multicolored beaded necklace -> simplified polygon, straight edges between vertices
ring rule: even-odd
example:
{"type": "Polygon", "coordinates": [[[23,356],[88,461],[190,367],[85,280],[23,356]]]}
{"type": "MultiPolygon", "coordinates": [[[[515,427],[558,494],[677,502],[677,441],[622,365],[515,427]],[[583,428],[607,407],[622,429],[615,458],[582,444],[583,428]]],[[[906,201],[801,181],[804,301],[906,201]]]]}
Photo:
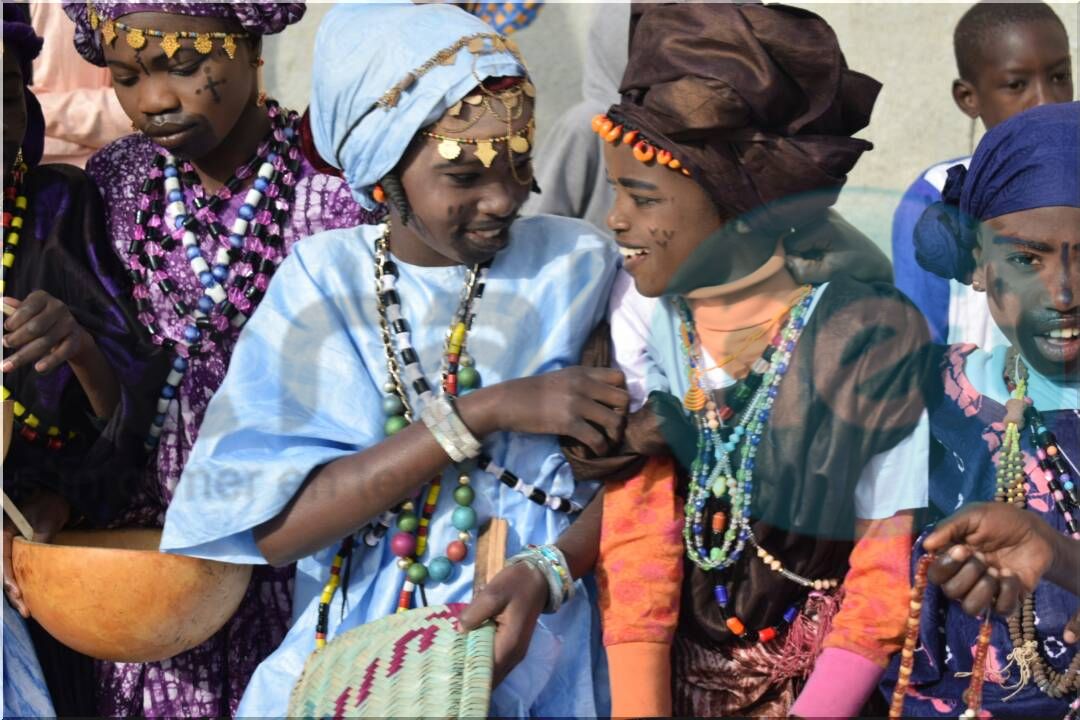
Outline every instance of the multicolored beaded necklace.
{"type": "MultiPolygon", "coordinates": [[[[3,211],[3,228],[4,240],[2,260],[0,267],[0,294],[6,293],[6,286],[9,271],[13,268],[24,222],[24,218],[29,205],[25,187],[25,178],[28,168],[24,161],[20,150],[15,159],[11,180],[4,188],[3,211]]],[[[53,452],[61,450],[66,443],[78,436],[74,431],[63,432],[58,426],[50,425],[41,432],[41,420],[17,400],[13,400],[13,393],[4,385],[0,390],[0,399],[4,402],[12,400],[13,423],[23,440],[29,443],[40,443],[53,452]]]]}
{"type": "MultiPolygon", "coordinates": [[[[1009,348],[1003,380],[1012,395],[1006,406],[1006,430],[998,462],[995,501],[1011,503],[1020,508],[1026,508],[1027,502],[1023,455],[1020,445],[1020,435],[1026,429],[1030,431],[1039,469],[1047,483],[1057,510],[1061,513],[1070,534],[1074,539],[1080,539],[1077,529],[1078,507],[1073,480],[1054,435],[1045,424],[1041,415],[1027,397],[1028,371],[1016,348],[1009,348]]],[[[1032,677],[1041,691],[1055,699],[1080,690],[1080,653],[1062,674],[1054,670],[1042,655],[1035,627],[1035,593],[1030,593],[1024,598],[1020,612],[1008,617],[1010,639],[1014,649],[1009,658],[1019,666],[1021,676],[1017,691],[1032,677]]]]}
{"type": "MultiPolygon", "coordinates": [[[[455,464],[459,476],[453,494],[456,506],[450,520],[459,535],[447,545],[444,554],[423,563],[418,560],[427,552],[429,527],[437,505],[442,483],[441,474],[435,477],[418,497],[384,513],[360,532],[368,546],[376,547],[392,525],[398,530],[391,539],[391,549],[405,575],[396,611],[403,612],[411,607],[416,590],[430,582],[444,582],[452,574],[453,566],[466,558],[477,520],[469,464],[455,464]]],[[[380,238],[376,241],[375,268],[380,331],[386,356],[388,379],[383,388],[387,394],[383,401],[384,431],[387,436],[398,433],[414,421],[414,406],[409,397],[408,388],[416,395],[420,408],[435,400],[435,395],[420,366],[419,357],[412,344],[408,322],[403,316],[396,285],[398,277],[396,264],[389,259],[390,224],[386,223],[380,238]]],[[[442,393],[451,398],[480,386],[481,377],[466,349],[468,333],[475,317],[471,306],[483,296],[489,261],[469,269],[458,307],[448,329],[440,374],[442,393]]],[[[505,485],[535,503],[559,512],[578,512],[583,508],[573,500],[552,495],[522,481],[510,471],[498,465],[487,455],[481,454],[475,461],[477,469],[494,475],[505,485]]],[[[332,562],[330,577],[321,594],[316,629],[316,648],[326,645],[329,607],[340,581],[341,568],[355,545],[354,535],[343,541],[332,562]]]]}
{"type": "MultiPolygon", "coordinates": [[[[687,363],[690,384],[684,399],[684,407],[695,415],[698,432],[698,452],[692,467],[685,516],[683,535],[689,558],[704,571],[725,571],[738,560],[747,542],[751,543],[764,564],[791,581],[813,590],[834,589],[840,580],[810,580],[792,572],[759,544],[753,534],[749,517],[751,507],[756,453],[798,340],[814,297],[812,289],[807,285],[788,309],[769,325],[781,325],[760,358],[752,365],[750,374],[732,390],[726,403],[718,407],[705,384],[705,365],[691,310],[684,299],[679,298],[674,301],[680,315],[683,353],[687,363]],[[737,471],[732,469],[736,456],[739,460],[737,471]]],[[[798,615],[798,605],[789,607],[779,625],[755,631],[747,628],[738,617],[726,615],[732,592],[730,581],[722,580],[714,586],[714,597],[728,628],[737,637],[748,642],[768,642],[776,638],[798,615]]]]}
{"type": "MultiPolygon", "coordinates": [[[[1071,537],[1080,539],[1077,527],[1079,506],[1074,491],[1074,481],[1055,437],[1027,396],[1028,372],[1022,358],[1014,347],[1007,352],[1003,379],[1011,397],[1006,403],[1005,430],[997,461],[995,501],[1010,503],[1022,509],[1027,507],[1027,490],[1021,435],[1026,428],[1030,431],[1039,467],[1050,490],[1057,510],[1062,514],[1071,537]]],[[[1080,691],[1080,655],[1076,656],[1064,672],[1058,674],[1042,656],[1035,628],[1035,598],[1032,592],[1023,599],[1021,611],[1010,616],[1007,621],[1013,650],[1007,659],[1019,667],[1020,679],[1013,688],[1017,693],[1033,678],[1041,692],[1055,699],[1080,691]]],[[[920,558],[910,604],[908,622],[898,678],[890,711],[890,718],[902,717],[904,699],[912,670],[921,614],[921,607],[927,581],[927,569],[933,558],[928,554],[920,558]]],[[[988,613],[981,626],[973,660],[971,682],[964,698],[967,707],[961,718],[974,718],[979,713],[991,628],[990,618],[988,613]]],[[[1080,706],[1079,698],[1070,705],[1066,718],[1075,715],[1080,706]]]]}
{"type": "Polygon", "coordinates": [[[146,445],[151,450],[158,444],[170,405],[179,392],[179,386],[193,356],[205,354],[224,342],[228,329],[241,327],[263,296],[273,274],[284,255],[283,233],[292,209],[294,190],[301,162],[298,137],[299,115],[281,110],[277,103],[269,99],[265,105],[273,127],[250,161],[241,166],[214,196],[208,197],[191,162],[180,163],[166,152],[156,157],[148,178],[142,184],[133,237],[128,247],[129,269],[138,316],[155,343],[176,351],[171,370],[162,389],[146,445]],[[188,264],[204,290],[193,304],[176,297],[177,286],[166,269],[166,254],[174,249],[181,242],[188,264]],[[171,298],[174,312],[187,323],[181,339],[167,338],[158,326],[150,299],[153,289],[171,298]],[[254,173],[255,178],[229,230],[221,223],[218,213],[254,173]],[[208,233],[217,247],[211,265],[203,255],[196,233],[201,229],[208,233]],[[191,188],[193,209],[189,210],[184,198],[184,187],[191,188]]]}

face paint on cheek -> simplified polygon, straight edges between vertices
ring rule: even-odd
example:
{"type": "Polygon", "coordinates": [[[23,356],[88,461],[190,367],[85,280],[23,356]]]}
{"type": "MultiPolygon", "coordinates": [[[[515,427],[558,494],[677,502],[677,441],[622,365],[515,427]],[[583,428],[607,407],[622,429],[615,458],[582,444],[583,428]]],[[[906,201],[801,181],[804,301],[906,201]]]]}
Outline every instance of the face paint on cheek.
{"type": "Polygon", "coordinates": [[[215,80],[212,76],[210,67],[205,67],[205,73],[207,77],[207,82],[202,88],[196,89],[196,94],[200,95],[204,90],[210,92],[213,100],[216,104],[220,104],[221,100],[221,96],[217,88],[217,86],[226,84],[227,80],[215,80]]]}

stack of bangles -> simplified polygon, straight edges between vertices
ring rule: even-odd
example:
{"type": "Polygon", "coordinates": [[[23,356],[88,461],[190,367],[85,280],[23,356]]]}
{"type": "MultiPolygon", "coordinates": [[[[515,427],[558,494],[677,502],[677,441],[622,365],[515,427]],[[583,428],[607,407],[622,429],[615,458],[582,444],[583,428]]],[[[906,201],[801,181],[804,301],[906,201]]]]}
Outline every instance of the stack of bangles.
{"type": "Polygon", "coordinates": [[[574,596],[574,582],[564,555],[555,545],[528,545],[526,549],[508,559],[507,566],[525,563],[540,571],[547,581],[549,589],[549,596],[543,612],[549,614],[558,612],[562,605],[574,596]]]}
{"type": "Polygon", "coordinates": [[[421,417],[424,423],[441,447],[455,464],[479,456],[481,449],[481,444],[462,421],[451,399],[445,395],[441,395],[422,409],[421,417]]]}

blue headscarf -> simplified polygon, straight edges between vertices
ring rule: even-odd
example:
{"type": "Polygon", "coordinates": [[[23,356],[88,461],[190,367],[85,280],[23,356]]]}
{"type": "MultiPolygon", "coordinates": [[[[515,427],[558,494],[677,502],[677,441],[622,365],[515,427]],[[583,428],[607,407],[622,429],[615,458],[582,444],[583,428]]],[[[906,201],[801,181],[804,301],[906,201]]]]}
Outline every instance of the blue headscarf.
{"type": "Polygon", "coordinates": [[[989,131],[979,144],[967,170],[961,165],[951,167],[942,193],[943,201],[930,206],[923,214],[915,229],[916,258],[923,268],[942,277],[969,282],[974,268],[973,251],[977,242],[977,226],[979,222],[1011,213],[1042,207],[1064,206],[1080,208],[1080,101],[1040,106],[1016,115],[989,131]]]}
{"type": "Polygon", "coordinates": [[[436,121],[487,77],[527,75],[523,64],[516,55],[516,45],[494,33],[489,25],[457,7],[446,5],[339,4],[324,17],[315,41],[310,119],[312,135],[318,153],[330,164],[342,171],[355,197],[365,208],[375,209],[370,189],[398,164],[417,132],[436,121]]]}

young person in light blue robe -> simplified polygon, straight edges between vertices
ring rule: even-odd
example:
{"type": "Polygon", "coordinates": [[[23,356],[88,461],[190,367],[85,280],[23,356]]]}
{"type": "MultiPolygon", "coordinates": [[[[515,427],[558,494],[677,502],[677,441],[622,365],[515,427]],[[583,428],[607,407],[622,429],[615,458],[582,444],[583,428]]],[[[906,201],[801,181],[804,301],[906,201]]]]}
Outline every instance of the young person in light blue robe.
{"type": "MultiPolygon", "coordinates": [[[[362,529],[410,498],[441,473],[443,487],[431,520],[429,549],[416,560],[434,570],[463,534],[453,490],[460,479],[446,444],[420,420],[425,408],[406,352],[398,353],[415,422],[399,430],[378,306],[398,303],[423,375],[431,389],[440,387],[445,343],[471,267],[490,260],[466,345],[483,386],[456,399],[456,414],[494,462],[522,479],[517,488],[482,470],[469,471],[477,527],[495,516],[509,521],[508,553],[560,540],[574,516],[555,508],[587,505],[597,485],[576,482],[559,448],[559,436],[572,437],[599,452],[619,436],[628,401],[618,371],[575,367],[590,331],[603,318],[617,262],[615,249],[584,222],[547,216],[515,219],[531,187],[532,88],[516,48],[459,8],[439,5],[339,5],[327,14],[316,38],[310,125],[317,153],[342,172],[358,201],[370,208],[377,197],[389,200],[390,224],[324,232],[296,244],[243,333],[224,382],[212,402],[166,518],[162,550],[237,563],[297,562],[294,625],[283,643],[257,670],[238,710],[240,716],[284,716],[292,689],[315,646],[319,600],[341,539],[355,533],[356,544],[328,612],[328,638],[395,613],[406,575],[392,550],[393,540],[362,529]],[[397,273],[392,294],[376,279],[377,247],[386,242],[397,273]]],[[[490,711],[497,715],[593,716],[604,713],[605,686],[593,679],[597,645],[592,596],[582,582],[557,613],[541,615],[534,599],[510,599],[512,586],[546,587],[544,574],[524,562],[502,573],[484,589],[486,610],[496,619],[496,683],[490,711]],[[523,660],[500,684],[526,637],[532,638],[523,660]]],[[[474,528],[466,557],[439,583],[429,578],[411,598],[412,605],[467,602],[473,597],[474,528]]],[[[564,540],[559,545],[575,578],[588,571],[596,547],[581,549],[564,540]]],[[[406,343],[390,307],[391,346],[406,343]]]]}

